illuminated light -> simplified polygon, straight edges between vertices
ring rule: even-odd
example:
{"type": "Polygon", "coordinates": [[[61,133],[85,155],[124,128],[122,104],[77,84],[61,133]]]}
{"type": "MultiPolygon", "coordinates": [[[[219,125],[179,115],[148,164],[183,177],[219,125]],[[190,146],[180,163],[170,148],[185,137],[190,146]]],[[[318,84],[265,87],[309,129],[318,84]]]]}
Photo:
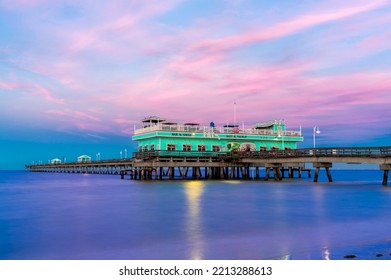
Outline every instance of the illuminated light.
{"type": "Polygon", "coordinates": [[[187,221],[187,233],[190,245],[190,253],[191,259],[198,260],[203,259],[203,236],[201,227],[200,206],[200,199],[203,193],[205,183],[201,181],[189,181],[184,183],[185,189],[185,194],[188,202],[187,221]]]}
{"type": "Polygon", "coordinates": [[[322,251],[322,255],[324,260],[330,260],[330,252],[328,248],[326,247],[324,247],[322,251]]]}
{"type": "Polygon", "coordinates": [[[202,187],[206,184],[204,182],[200,181],[189,181],[184,183],[185,187],[187,187],[186,189],[187,191],[187,188],[194,187],[202,187]]]}
{"type": "Polygon", "coordinates": [[[222,182],[224,183],[231,184],[241,184],[240,180],[223,180],[222,182]]]}

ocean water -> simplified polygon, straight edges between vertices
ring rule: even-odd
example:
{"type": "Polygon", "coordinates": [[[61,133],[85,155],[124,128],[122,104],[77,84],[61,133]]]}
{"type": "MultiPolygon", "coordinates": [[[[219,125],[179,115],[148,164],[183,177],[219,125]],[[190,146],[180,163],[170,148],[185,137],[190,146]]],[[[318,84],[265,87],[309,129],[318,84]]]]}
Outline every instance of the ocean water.
{"type": "Polygon", "coordinates": [[[391,187],[381,186],[382,172],[378,170],[331,170],[334,182],[328,183],[322,172],[319,183],[313,183],[311,179],[285,179],[281,182],[257,180],[203,180],[143,181],[121,180],[119,176],[111,175],[36,173],[21,171],[0,171],[0,259],[76,259],[285,259],[343,259],[348,255],[355,255],[357,259],[391,259],[391,187]]]}

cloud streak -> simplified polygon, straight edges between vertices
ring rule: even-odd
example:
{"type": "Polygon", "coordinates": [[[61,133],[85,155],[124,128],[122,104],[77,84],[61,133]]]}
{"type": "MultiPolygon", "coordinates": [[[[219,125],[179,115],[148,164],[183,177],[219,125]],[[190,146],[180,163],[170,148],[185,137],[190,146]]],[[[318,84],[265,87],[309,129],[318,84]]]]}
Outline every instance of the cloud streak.
{"type": "Polygon", "coordinates": [[[10,83],[2,81],[0,81],[0,89],[3,89],[9,92],[16,91],[17,91],[24,94],[29,94],[42,96],[46,101],[59,104],[64,104],[64,99],[56,98],[53,95],[51,91],[44,87],[39,84],[26,84],[10,83]]]}
{"type": "Polygon", "coordinates": [[[218,52],[225,51],[242,46],[243,45],[250,44],[272,40],[291,35],[309,28],[315,27],[319,25],[343,19],[384,6],[390,2],[383,0],[379,1],[372,1],[374,2],[355,6],[320,12],[315,12],[314,14],[302,15],[288,21],[283,21],[268,27],[258,30],[224,38],[208,40],[201,42],[195,44],[192,48],[203,52],[218,52]]]}

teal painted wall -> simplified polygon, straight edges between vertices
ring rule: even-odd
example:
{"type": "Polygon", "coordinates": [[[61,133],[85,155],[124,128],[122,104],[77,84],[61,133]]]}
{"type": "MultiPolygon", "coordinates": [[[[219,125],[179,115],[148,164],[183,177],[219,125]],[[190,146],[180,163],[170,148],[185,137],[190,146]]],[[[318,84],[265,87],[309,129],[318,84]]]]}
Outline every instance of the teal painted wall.
{"type": "Polygon", "coordinates": [[[140,148],[140,145],[144,149],[147,144],[149,151],[153,144],[155,150],[167,150],[167,144],[176,144],[176,150],[183,151],[183,145],[191,145],[191,151],[198,151],[198,145],[206,145],[206,151],[212,151],[212,145],[220,146],[222,152],[229,142],[237,142],[241,144],[246,143],[251,143],[255,144],[255,149],[258,150],[262,147],[266,147],[268,151],[273,147],[278,147],[279,149],[288,148],[294,149],[297,148],[297,143],[303,140],[301,136],[296,137],[288,136],[281,137],[260,135],[247,135],[239,134],[235,135],[229,134],[219,134],[219,136],[211,135],[210,138],[204,137],[204,135],[200,133],[193,134],[189,133],[153,132],[133,136],[133,140],[137,141],[140,148]]]}

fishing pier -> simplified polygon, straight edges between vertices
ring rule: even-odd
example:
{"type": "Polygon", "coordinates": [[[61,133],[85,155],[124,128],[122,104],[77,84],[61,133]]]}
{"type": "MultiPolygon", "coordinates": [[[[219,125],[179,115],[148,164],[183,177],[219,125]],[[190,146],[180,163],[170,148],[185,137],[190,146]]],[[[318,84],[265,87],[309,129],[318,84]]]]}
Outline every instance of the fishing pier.
{"type": "Polygon", "coordinates": [[[201,151],[148,151],[134,152],[132,158],[94,161],[47,164],[40,164],[26,165],[25,168],[33,172],[85,173],[90,174],[115,174],[120,175],[122,179],[128,178],[133,180],[194,179],[222,179],[226,180],[237,179],[270,180],[268,179],[281,180],[285,178],[294,178],[295,174],[301,178],[304,171],[311,178],[311,169],[304,168],[310,163],[315,170],[313,178],[314,182],[318,182],[320,171],[325,170],[329,182],[332,182],[331,169],[334,163],[362,164],[366,163],[378,165],[380,170],[384,170],[382,184],[387,186],[389,171],[391,167],[391,146],[386,147],[361,147],[339,148],[296,149],[280,150],[256,151],[221,152],[201,151]]]}

